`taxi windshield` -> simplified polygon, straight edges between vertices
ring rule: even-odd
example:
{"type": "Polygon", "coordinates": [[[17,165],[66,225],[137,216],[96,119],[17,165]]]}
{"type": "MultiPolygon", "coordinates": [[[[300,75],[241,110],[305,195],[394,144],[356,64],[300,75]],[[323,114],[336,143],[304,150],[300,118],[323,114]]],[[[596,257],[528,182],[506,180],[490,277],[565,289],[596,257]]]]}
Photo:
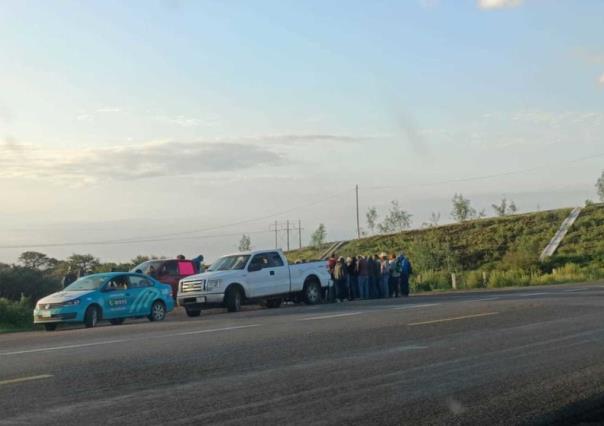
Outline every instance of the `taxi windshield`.
{"type": "Polygon", "coordinates": [[[83,277],[77,280],[64,289],[64,291],[77,291],[96,290],[100,288],[104,283],[108,277],[107,275],[96,275],[90,276],[83,277]]]}
{"type": "Polygon", "coordinates": [[[237,270],[245,269],[244,268],[248,261],[250,257],[249,255],[233,255],[220,258],[214,262],[208,271],[216,271],[237,270]]]}

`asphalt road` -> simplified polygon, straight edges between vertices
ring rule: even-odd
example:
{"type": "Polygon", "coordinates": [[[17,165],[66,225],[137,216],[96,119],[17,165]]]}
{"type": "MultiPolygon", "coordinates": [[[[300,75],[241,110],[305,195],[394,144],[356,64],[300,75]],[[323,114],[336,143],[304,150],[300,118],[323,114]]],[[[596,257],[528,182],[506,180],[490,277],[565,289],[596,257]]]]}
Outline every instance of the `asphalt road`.
{"type": "Polygon", "coordinates": [[[118,326],[0,335],[0,424],[305,424],[568,424],[604,422],[604,283],[595,283],[480,292],[414,296],[406,299],[379,300],[315,306],[288,306],[277,309],[258,309],[232,314],[205,314],[193,320],[178,312],[162,323],[135,321],[118,326]]]}

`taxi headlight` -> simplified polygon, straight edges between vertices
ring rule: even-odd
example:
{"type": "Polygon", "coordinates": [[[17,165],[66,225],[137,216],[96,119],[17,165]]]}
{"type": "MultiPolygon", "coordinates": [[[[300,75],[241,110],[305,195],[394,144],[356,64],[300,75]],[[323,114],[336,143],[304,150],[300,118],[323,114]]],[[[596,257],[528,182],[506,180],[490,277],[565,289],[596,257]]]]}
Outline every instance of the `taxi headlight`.
{"type": "Polygon", "coordinates": [[[81,304],[79,299],[75,299],[73,300],[67,301],[61,304],[64,306],[73,306],[81,304]]]}
{"type": "Polygon", "coordinates": [[[207,281],[207,286],[208,290],[220,287],[221,283],[221,280],[219,279],[212,279],[207,281]]]}

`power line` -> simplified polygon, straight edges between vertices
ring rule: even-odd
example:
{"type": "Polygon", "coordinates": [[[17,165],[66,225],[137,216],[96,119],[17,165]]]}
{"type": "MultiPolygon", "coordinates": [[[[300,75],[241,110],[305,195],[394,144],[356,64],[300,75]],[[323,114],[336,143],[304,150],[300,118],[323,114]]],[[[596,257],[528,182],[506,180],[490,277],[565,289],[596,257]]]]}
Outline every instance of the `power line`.
{"type": "MultiPolygon", "coordinates": [[[[87,241],[56,243],[22,244],[0,246],[0,249],[12,249],[58,247],[66,247],[82,245],[91,246],[116,245],[121,245],[174,240],[186,240],[191,239],[220,237],[235,236],[240,234],[204,235],[189,236],[194,233],[206,232],[243,224],[264,220],[288,213],[317,205],[350,192],[350,189],[332,194],[326,197],[313,202],[301,205],[277,212],[254,218],[212,227],[165,234],[152,235],[143,237],[135,237],[124,239],[87,241]]],[[[245,232],[248,233],[266,233],[272,231],[261,231],[245,232]]]]}
{"type": "MultiPolygon", "coordinates": [[[[236,233],[226,234],[194,235],[195,236],[176,237],[154,238],[127,241],[121,240],[87,241],[60,243],[23,244],[21,245],[10,245],[0,246],[0,249],[11,249],[38,248],[59,247],[82,246],[124,245],[129,244],[178,240],[193,240],[203,238],[209,239],[214,238],[221,238],[225,237],[242,236],[241,232],[236,233]]],[[[273,232],[268,230],[263,230],[261,231],[255,231],[245,232],[242,234],[260,234],[273,232]]]]}
{"type": "MultiPolygon", "coordinates": [[[[516,170],[486,175],[452,179],[448,180],[431,182],[422,182],[413,184],[415,187],[420,186],[435,186],[450,183],[465,182],[483,180],[506,176],[528,173],[561,165],[580,162],[593,159],[604,157],[604,153],[602,153],[593,155],[551,164],[538,166],[530,168],[516,170]]],[[[404,185],[375,186],[371,187],[362,187],[362,189],[371,190],[393,189],[407,187],[410,185],[408,184],[404,185]]]]}

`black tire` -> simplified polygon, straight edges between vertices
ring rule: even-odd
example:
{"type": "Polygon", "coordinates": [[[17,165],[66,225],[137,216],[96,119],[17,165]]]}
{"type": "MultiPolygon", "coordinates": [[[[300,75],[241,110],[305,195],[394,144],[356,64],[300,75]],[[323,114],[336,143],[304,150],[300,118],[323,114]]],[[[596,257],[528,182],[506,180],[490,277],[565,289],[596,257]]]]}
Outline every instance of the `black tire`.
{"type": "Polygon", "coordinates": [[[282,299],[270,299],[266,301],[266,307],[270,309],[275,308],[279,308],[282,302],[282,299]]]}
{"type": "Polygon", "coordinates": [[[166,313],[166,308],[165,304],[161,301],[160,300],[156,300],[152,305],[151,309],[151,313],[148,315],[148,319],[153,322],[154,321],[161,321],[165,319],[166,313]]]}
{"type": "Polygon", "coordinates": [[[84,323],[86,328],[92,328],[96,326],[101,318],[100,309],[96,306],[93,305],[88,307],[85,313],[84,319],[84,323]]]}
{"type": "Polygon", "coordinates": [[[321,288],[320,283],[315,280],[311,280],[305,285],[304,292],[304,302],[309,305],[314,305],[320,303],[322,299],[322,292],[321,288]]]}
{"type": "Polygon", "coordinates": [[[231,287],[227,292],[225,296],[225,304],[228,312],[239,312],[241,308],[242,296],[240,289],[237,287],[231,287]]]}
{"type": "Polygon", "coordinates": [[[201,309],[197,309],[193,308],[185,307],[185,310],[188,317],[199,317],[201,313],[201,309]]]}
{"type": "Polygon", "coordinates": [[[49,324],[44,324],[45,330],[48,331],[55,331],[57,327],[57,324],[55,323],[47,323],[49,324]]]}
{"type": "Polygon", "coordinates": [[[121,325],[126,320],[123,318],[117,318],[115,319],[111,319],[109,320],[112,325],[121,325]]]}

